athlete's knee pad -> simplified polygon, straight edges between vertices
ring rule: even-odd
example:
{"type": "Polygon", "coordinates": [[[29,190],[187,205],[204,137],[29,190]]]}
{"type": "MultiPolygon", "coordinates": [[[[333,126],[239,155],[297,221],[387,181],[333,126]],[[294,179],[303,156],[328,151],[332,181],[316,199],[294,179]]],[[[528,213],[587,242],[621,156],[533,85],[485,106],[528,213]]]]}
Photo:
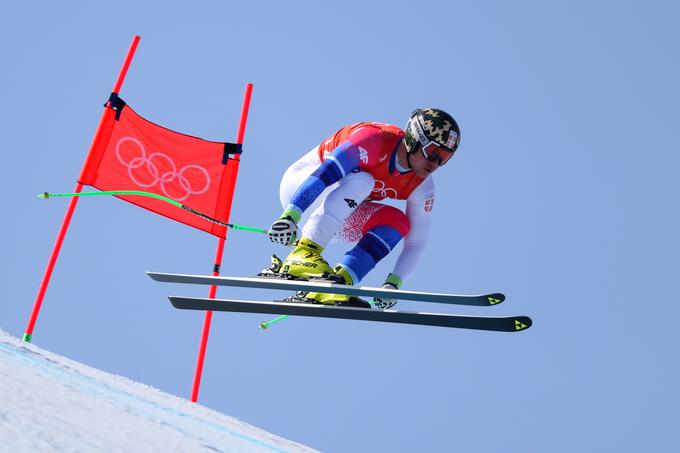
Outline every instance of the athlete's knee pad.
{"type": "Polygon", "coordinates": [[[362,232],[365,236],[368,231],[380,225],[390,226],[395,229],[401,234],[402,238],[406,236],[410,228],[410,224],[406,214],[399,209],[385,204],[383,207],[374,212],[365,224],[362,230],[362,232]]]}

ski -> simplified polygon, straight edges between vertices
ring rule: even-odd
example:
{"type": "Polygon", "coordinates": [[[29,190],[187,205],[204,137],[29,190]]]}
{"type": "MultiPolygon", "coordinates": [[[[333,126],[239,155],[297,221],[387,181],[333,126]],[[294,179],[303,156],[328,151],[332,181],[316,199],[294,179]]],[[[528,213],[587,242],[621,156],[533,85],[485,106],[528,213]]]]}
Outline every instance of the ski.
{"type": "Polygon", "coordinates": [[[309,291],[350,295],[355,296],[374,297],[437,303],[477,306],[490,306],[498,304],[505,300],[505,296],[500,293],[492,293],[480,295],[463,295],[386,289],[370,287],[347,286],[323,281],[289,280],[277,278],[259,277],[233,277],[147,272],[153,280],[161,282],[182,283],[268,289],[295,291],[309,291]]]}
{"type": "Polygon", "coordinates": [[[193,310],[273,314],[280,314],[312,317],[333,318],[421,325],[505,332],[516,332],[528,329],[532,324],[532,320],[526,316],[498,317],[472,316],[435,313],[411,312],[392,310],[377,310],[312,304],[240,300],[231,300],[169,296],[170,301],[175,308],[193,310]]]}

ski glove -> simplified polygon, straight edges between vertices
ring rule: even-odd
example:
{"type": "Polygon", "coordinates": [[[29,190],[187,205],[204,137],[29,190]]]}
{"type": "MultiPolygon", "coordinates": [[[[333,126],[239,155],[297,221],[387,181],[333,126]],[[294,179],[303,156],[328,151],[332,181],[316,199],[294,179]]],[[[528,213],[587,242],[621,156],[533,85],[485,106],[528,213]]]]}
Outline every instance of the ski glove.
{"type": "MultiPolygon", "coordinates": [[[[393,307],[397,303],[397,299],[393,298],[379,298],[377,297],[373,299],[373,304],[375,308],[385,310],[393,307]]],[[[382,286],[382,288],[387,289],[399,289],[403,283],[400,277],[394,274],[389,274],[386,280],[382,286]]]]}
{"type": "Polygon", "coordinates": [[[268,230],[268,234],[271,242],[281,244],[285,246],[291,245],[297,238],[298,226],[291,216],[286,216],[275,221],[268,230]]]}

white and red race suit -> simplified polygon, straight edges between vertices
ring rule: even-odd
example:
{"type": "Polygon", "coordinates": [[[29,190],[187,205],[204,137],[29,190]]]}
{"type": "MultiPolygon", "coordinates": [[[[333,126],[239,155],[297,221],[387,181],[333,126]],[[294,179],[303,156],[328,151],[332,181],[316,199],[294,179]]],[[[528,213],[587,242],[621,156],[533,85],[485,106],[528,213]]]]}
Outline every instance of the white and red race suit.
{"type": "Polygon", "coordinates": [[[302,236],[310,239],[325,248],[332,238],[345,242],[358,242],[357,247],[347,253],[340,264],[350,272],[355,284],[404,238],[404,246],[392,273],[404,280],[410,275],[421,255],[429,234],[435,192],[432,177],[423,178],[398,164],[397,151],[405,133],[396,126],[375,122],[364,122],[343,127],[288,168],[281,182],[280,196],[283,207],[300,215],[309,209],[315,201],[320,200],[321,204],[313,210],[302,231],[302,236]],[[406,200],[405,214],[395,207],[376,202],[385,199],[406,200]]]}

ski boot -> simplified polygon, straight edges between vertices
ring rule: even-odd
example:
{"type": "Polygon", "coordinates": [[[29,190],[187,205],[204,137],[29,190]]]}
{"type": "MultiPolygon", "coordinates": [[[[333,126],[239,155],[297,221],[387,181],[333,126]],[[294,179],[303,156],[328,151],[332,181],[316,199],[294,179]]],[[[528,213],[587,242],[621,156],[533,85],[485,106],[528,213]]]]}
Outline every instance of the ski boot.
{"type": "MultiPolygon", "coordinates": [[[[332,305],[348,307],[366,308],[370,309],[372,307],[370,303],[354,296],[316,292],[309,292],[305,294],[298,293],[295,297],[302,297],[306,303],[311,303],[327,305],[332,305]]],[[[334,268],[332,272],[324,275],[321,279],[313,279],[318,281],[322,280],[328,282],[345,285],[353,285],[352,278],[347,271],[338,265],[334,268]]]]}
{"type": "Polygon", "coordinates": [[[325,261],[321,255],[323,248],[314,242],[306,238],[302,238],[295,242],[295,246],[293,250],[283,262],[279,272],[301,279],[320,278],[325,274],[333,272],[331,266],[325,261]]]}
{"type": "Polygon", "coordinates": [[[286,279],[287,277],[283,274],[280,271],[283,264],[282,260],[278,256],[274,254],[271,257],[271,262],[269,266],[265,268],[259,273],[256,275],[259,277],[283,278],[286,279]]]}
{"type": "Polygon", "coordinates": [[[272,261],[270,266],[262,271],[258,276],[269,277],[275,277],[296,280],[307,280],[311,278],[320,278],[333,272],[329,264],[325,261],[321,255],[323,249],[316,243],[306,238],[302,238],[295,242],[293,250],[283,262],[275,255],[272,256],[272,261]]]}

